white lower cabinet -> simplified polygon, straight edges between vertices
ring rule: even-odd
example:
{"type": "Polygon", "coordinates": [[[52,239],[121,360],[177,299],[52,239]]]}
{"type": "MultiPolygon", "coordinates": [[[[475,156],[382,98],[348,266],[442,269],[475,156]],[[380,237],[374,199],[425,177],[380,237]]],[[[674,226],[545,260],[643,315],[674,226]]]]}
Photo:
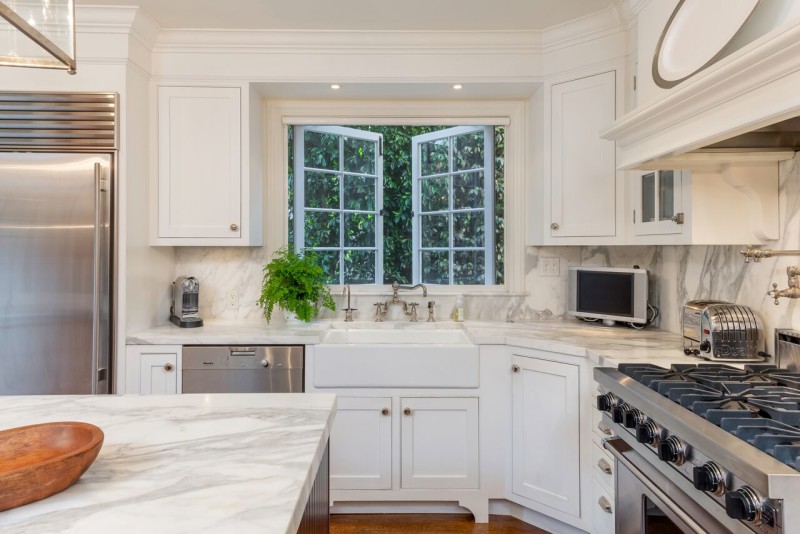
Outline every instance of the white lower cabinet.
{"type": "Polygon", "coordinates": [[[126,350],[125,377],[125,394],[176,394],[181,392],[181,386],[179,367],[182,350],[181,345],[129,345],[126,350]]]}
{"type": "Polygon", "coordinates": [[[362,398],[345,397],[337,399],[337,413],[330,440],[330,489],[392,489],[392,428],[391,411],[392,401],[391,397],[373,398],[362,398]]]}
{"type": "Polygon", "coordinates": [[[412,489],[477,489],[479,485],[479,469],[478,398],[401,398],[402,417],[401,428],[401,487],[412,489]]]}
{"type": "Polygon", "coordinates": [[[511,357],[513,374],[512,383],[512,491],[518,495],[574,517],[580,517],[580,411],[579,366],[515,355],[511,357]]]}

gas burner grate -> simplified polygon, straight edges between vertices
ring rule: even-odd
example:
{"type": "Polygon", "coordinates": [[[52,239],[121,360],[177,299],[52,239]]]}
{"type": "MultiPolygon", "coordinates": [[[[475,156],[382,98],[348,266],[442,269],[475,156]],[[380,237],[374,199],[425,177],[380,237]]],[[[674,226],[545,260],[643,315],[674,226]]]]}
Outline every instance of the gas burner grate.
{"type": "Polygon", "coordinates": [[[772,419],[761,418],[757,419],[744,419],[732,417],[722,419],[721,424],[722,428],[793,468],[800,469],[800,429],[791,426],[772,419]]]}

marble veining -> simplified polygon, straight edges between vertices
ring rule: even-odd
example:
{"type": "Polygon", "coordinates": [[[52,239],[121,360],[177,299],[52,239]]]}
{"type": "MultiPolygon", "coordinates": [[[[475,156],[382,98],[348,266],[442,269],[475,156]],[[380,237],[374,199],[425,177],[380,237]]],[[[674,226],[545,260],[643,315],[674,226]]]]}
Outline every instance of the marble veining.
{"type": "Polygon", "coordinates": [[[240,394],[230,395],[114,396],[32,396],[3,398],[0,413],[0,429],[54,421],[72,420],[93,423],[105,432],[105,442],[96,461],[74,486],[45,500],[0,513],[0,531],[6,534],[68,533],[72,534],[117,533],[146,534],[217,533],[294,533],[298,526],[329,435],[335,407],[335,396],[326,394],[240,394]]]}

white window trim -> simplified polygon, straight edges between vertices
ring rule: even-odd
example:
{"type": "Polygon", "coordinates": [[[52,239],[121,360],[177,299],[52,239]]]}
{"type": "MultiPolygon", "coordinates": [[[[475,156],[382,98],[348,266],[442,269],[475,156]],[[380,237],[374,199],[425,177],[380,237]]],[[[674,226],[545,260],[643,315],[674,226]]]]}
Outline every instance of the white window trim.
{"type": "MultiPolygon", "coordinates": [[[[505,126],[505,278],[505,285],[429,286],[429,293],[444,295],[460,294],[477,295],[525,295],[524,277],[526,242],[526,216],[525,163],[528,132],[526,105],[523,101],[300,101],[276,100],[265,102],[266,172],[265,204],[269,222],[265,229],[265,245],[269,255],[286,244],[288,237],[288,187],[286,177],[288,162],[288,144],[287,125],[331,125],[354,126],[366,124],[453,125],[505,126]]],[[[385,294],[389,286],[357,285],[353,287],[353,294],[385,294]]]]}
{"type": "MultiPolygon", "coordinates": [[[[294,210],[294,230],[295,248],[301,249],[305,248],[305,214],[307,210],[305,206],[305,176],[304,153],[305,149],[303,132],[307,130],[324,133],[329,133],[342,137],[351,137],[373,142],[376,146],[375,169],[376,182],[375,187],[375,208],[374,212],[375,220],[375,272],[376,280],[383,280],[383,218],[381,214],[383,207],[383,159],[380,149],[382,141],[382,135],[367,131],[333,126],[299,126],[295,133],[294,144],[295,157],[294,168],[295,189],[294,210]]],[[[339,260],[339,278],[341,283],[345,276],[344,255],[344,250],[359,248],[346,246],[344,242],[344,235],[345,213],[350,211],[340,208],[344,201],[343,192],[344,182],[340,180],[340,207],[336,210],[340,215],[339,243],[337,248],[340,253],[339,260]]],[[[344,171],[344,157],[341,153],[339,169],[332,171],[340,175],[351,174],[344,171]]],[[[340,138],[340,153],[342,148],[340,138]]],[[[361,213],[370,213],[365,210],[361,213]]]]}

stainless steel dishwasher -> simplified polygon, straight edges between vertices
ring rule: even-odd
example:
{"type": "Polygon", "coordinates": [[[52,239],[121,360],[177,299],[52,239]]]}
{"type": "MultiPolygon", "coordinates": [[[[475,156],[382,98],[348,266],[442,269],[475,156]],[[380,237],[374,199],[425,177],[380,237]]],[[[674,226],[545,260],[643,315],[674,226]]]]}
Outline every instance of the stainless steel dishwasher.
{"type": "Polygon", "coordinates": [[[184,346],[182,357],[182,393],[260,393],[304,392],[304,346],[215,346],[205,345],[203,346],[184,346]]]}

